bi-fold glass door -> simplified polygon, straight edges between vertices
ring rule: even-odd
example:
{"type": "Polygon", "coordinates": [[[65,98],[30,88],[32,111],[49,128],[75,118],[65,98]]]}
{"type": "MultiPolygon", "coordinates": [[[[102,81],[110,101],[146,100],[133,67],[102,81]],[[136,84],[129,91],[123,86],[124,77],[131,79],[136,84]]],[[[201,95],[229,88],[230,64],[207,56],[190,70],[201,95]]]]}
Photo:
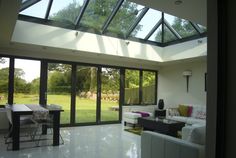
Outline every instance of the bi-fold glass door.
{"type": "Polygon", "coordinates": [[[120,119],[120,101],[119,103],[120,95],[120,69],[91,66],[85,66],[72,64],[58,63],[53,63],[49,62],[47,65],[47,91],[46,96],[47,104],[56,104],[61,105],[64,111],[61,114],[61,124],[97,124],[109,122],[118,122],[120,119]]]}
{"type": "Polygon", "coordinates": [[[97,67],[85,66],[79,66],[79,64],[76,68],[76,93],[75,118],[75,122],[78,123],[96,123],[97,121],[97,72],[98,68],[97,67]]]}
{"type": "Polygon", "coordinates": [[[119,104],[120,94],[120,70],[118,69],[112,68],[108,68],[102,67],[101,70],[101,97],[100,120],[102,122],[115,121],[119,121],[119,114],[120,108],[119,104]]]}

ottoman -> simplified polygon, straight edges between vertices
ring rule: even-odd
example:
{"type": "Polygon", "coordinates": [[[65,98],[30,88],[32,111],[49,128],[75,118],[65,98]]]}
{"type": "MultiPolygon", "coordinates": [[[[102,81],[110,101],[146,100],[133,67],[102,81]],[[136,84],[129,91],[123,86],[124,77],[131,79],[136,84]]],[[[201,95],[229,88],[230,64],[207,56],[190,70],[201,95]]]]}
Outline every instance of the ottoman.
{"type": "Polygon", "coordinates": [[[143,112],[137,113],[139,112],[135,113],[137,112],[124,112],[123,118],[124,124],[125,127],[127,124],[128,123],[133,125],[134,128],[135,126],[138,122],[138,118],[141,117],[142,117],[142,113],[147,114],[150,116],[148,117],[153,116],[152,113],[148,112],[143,112]]]}

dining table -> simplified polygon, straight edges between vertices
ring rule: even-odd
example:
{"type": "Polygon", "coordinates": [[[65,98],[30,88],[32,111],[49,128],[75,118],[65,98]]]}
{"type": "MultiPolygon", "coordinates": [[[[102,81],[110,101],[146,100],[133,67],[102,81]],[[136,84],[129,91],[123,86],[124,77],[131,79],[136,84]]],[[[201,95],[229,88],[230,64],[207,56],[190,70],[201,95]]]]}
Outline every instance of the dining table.
{"type": "MultiPolygon", "coordinates": [[[[34,109],[36,108],[29,108],[32,106],[27,106],[27,104],[13,104],[15,105],[11,105],[12,115],[12,150],[19,150],[20,148],[20,117],[22,116],[29,115],[33,115],[34,109]]],[[[60,113],[64,111],[60,108],[54,106],[46,105],[34,105],[36,106],[40,106],[40,108],[44,108],[48,110],[50,115],[52,115],[53,121],[53,146],[59,146],[60,142],[60,113]]],[[[46,134],[46,131],[44,127],[43,134],[46,134]]]]}

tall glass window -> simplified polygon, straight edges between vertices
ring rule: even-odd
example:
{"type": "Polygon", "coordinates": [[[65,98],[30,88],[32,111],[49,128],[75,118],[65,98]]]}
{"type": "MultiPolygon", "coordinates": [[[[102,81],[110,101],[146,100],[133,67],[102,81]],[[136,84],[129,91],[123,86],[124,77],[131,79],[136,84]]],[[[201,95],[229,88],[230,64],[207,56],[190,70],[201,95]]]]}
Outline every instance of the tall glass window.
{"type": "Polygon", "coordinates": [[[77,66],[76,79],[77,77],[76,90],[76,114],[75,112],[76,119],[76,123],[83,123],[92,122],[96,122],[97,101],[97,69],[96,67],[82,66],[77,66]]]}
{"type": "Polygon", "coordinates": [[[118,121],[119,119],[119,101],[120,83],[120,73],[119,69],[109,68],[102,68],[101,79],[101,121],[118,121]]]}
{"type": "Polygon", "coordinates": [[[19,104],[39,104],[39,91],[40,71],[40,61],[35,60],[19,59],[15,59],[14,72],[14,95],[13,102],[19,104]]]}
{"type": "Polygon", "coordinates": [[[48,79],[47,86],[48,84],[47,95],[47,104],[56,104],[62,106],[62,109],[65,111],[61,113],[61,124],[68,124],[70,123],[70,119],[71,113],[70,114],[71,108],[71,69],[72,69],[71,65],[59,63],[49,63],[48,66],[48,79]]]}
{"type": "Polygon", "coordinates": [[[156,96],[155,98],[156,92],[156,74],[155,72],[147,71],[143,71],[142,88],[142,103],[145,104],[154,104],[155,102],[156,96]]]}
{"type": "Polygon", "coordinates": [[[134,70],[126,69],[125,74],[125,98],[124,103],[127,104],[139,104],[139,91],[140,75],[139,70],[134,70]]]}
{"type": "Polygon", "coordinates": [[[9,67],[9,58],[1,57],[0,57],[0,104],[4,104],[8,103],[8,89],[9,67]]]}

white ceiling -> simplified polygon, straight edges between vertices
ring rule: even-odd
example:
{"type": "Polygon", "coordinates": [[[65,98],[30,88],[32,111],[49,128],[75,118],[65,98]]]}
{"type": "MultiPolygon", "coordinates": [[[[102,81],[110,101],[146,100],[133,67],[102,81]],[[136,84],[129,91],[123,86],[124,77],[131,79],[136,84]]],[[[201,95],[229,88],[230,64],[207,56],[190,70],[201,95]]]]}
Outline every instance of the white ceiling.
{"type": "Polygon", "coordinates": [[[175,5],[175,1],[177,0],[129,0],[146,6],[147,6],[151,8],[157,9],[157,10],[165,12],[181,18],[189,20],[196,23],[200,24],[204,26],[207,26],[207,0],[182,0],[182,4],[178,5],[175,5]]]}

